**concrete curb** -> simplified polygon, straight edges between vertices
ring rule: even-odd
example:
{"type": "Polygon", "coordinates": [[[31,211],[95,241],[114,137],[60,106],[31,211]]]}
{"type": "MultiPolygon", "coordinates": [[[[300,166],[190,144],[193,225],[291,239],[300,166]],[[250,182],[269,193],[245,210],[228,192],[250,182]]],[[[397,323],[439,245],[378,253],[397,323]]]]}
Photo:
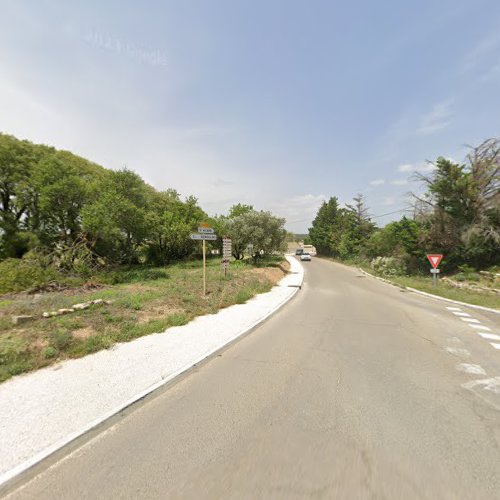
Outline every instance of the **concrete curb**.
{"type": "Polygon", "coordinates": [[[464,306],[497,314],[500,314],[500,310],[495,309],[468,303],[455,300],[421,291],[413,288],[400,285],[391,281],[372,274],[360,268],[358,268],[359,271],[366,275],[376,279],[392,285],[412,292],[420,295],[454,304],[464,306]]]}
{"type": "MultiPolygon", "coordinates": [[[[0,475],[0,490],[5,487],[18,476],[30,469],[56,452],[82,436],[96,428],[107,420],[131,406],[157,390],[173,382],[174,380],[201,363],[208,360],[248,334],[273,315],[294,297],[301,288],[303,280],[303,269],[302,265],[298,263],[302,269],[301,272],[291,273],[282,280],[287,280],[293,273],[296,283],[292,285],[286,284],[276,286],[291,287],[290,293],[270,311],[269,311],[249,326],[240,331],[236,332],[233,337],[188,363],[178,370],[172,373],[158,382],[148,387],[134,396],[98,417],[77,431],[70,434],[61,439],[37,453],[29,459],[23,462],[6,472],[0,475]]],[[[291,258],[287,255],[286,257],[289,262],[291,258]]]]}

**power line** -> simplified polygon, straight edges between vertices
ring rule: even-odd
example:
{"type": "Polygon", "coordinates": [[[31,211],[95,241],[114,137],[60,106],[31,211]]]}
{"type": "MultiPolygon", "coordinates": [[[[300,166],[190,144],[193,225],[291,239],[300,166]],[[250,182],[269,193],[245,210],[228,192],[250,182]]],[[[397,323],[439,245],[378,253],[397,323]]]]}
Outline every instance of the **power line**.
{"type": "Polygon", "coordinates": [[[384,216],[391,215],[397,213],[412,211],[414,209],[408,208],[404,208],[406,209],[402,209],[394,211],[387,213],[374,216],[369,217],[371,218],[379,218],[384,216]]]}

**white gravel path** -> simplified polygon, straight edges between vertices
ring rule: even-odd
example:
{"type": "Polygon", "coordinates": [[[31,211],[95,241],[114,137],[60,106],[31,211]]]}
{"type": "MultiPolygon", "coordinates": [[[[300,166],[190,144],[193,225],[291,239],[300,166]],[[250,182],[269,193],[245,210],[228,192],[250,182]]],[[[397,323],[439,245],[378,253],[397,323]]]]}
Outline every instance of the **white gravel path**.
{"type": "Polygon", "coordinates": [[[0,485],[140,398],[164,384],[258,324],[289,300],[298,290],[297,286],[303,283],[303,266],[294,258],[286,256],[291,265],[291,273],[282,279],[270,292],[258,295],[245,304],[231,306],[213,315],[201,316],[184,326],[170,328],[162,333],[150,335],[77,360],[69,360],[39,371],[16,377],[0,385],[0,485]]]}

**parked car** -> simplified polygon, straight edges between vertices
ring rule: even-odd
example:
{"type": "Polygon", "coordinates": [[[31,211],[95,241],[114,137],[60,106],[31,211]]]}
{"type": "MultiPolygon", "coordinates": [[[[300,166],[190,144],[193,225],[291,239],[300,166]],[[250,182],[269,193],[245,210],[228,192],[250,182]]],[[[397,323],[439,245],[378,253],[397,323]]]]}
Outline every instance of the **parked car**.
{"type": "Polygon", "coordinates": [[[311,261],[311,255],[308,253],[302,253],[300,257],[300,260],[303,261],[311,261]]]}
{"type": "Polygon", "coordinates": [[[298,248],[297,250],[296,248],[295,255],[301,255],[303,254],[303,250],[302,248],[298,248]]]}

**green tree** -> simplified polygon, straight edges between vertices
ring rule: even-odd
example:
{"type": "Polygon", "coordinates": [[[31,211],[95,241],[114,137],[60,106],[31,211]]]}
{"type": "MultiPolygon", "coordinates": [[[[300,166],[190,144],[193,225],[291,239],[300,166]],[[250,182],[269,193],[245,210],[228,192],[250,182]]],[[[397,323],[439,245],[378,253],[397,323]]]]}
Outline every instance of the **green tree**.
{"type": "Polygon", "coordinates": [[[185,202],[181,201],[178,193],[172,189],[165,192],[157,193],[148,215],[150,228],[150,232],[146,247],[147,262],[165,265],[176,259],[182,259],[192,254],[195,248],[196,243],[190,239],[190,234],[195,232],[200,223],[206,219],[206,213],[198,206],[196,198],[189,196],[185,202]]]}
{"type": "Polygon", "coordinates": [[[0,133],[0,257],[21,257],[30,247],[31,236],[24,232],[23,222],[28,209],[27,194],[29,190],[31,173],[33,166],[37,160],[32,145],[26,141],[20,141],[11,136],[0,133]]]}
{"type": "Polygon", "coordinates": [[[139,248],[149,234],[151,221],[148,217],[148,211],[154,192],[137,174],[127,169],[109,172],[102,184],[97,187],[98,196],[82,209],[82,225],[92,246],[97,253],[117,263],[126,263],[130,264],[139,262],[139,248]]]}
{"type": "Polygon", "coordinates": [[[260,256],[269,255],[275,252],[283,252],[286,248],[286,231],[284,227],[285,219],[274,216],[269,212],[251,210],[232,218],[228,218],[226,226],[227,234],[231,237],[233,254],[238,259],[243,258],[244,251],[249,245],[253,245],[253,257],[255,262],[260,256]]]}
{"type": "Polygon", "coordinates": [[[324,255],[334,255],[338,254],[338,245],[339,237],[337,229],[339,218],[338,198],[332,197],[321,205],[309,231],[310,238],[318,253],[324,255]]]}

